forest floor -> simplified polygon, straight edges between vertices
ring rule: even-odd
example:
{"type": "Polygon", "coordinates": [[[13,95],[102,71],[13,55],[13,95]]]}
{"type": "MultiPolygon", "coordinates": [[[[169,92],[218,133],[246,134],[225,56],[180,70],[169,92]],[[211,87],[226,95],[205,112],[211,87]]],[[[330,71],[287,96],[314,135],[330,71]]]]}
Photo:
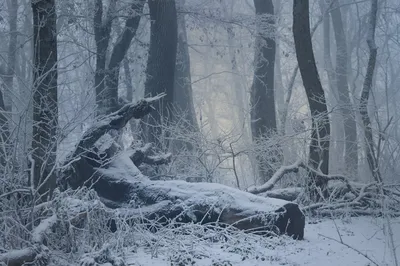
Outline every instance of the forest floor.
{"type": "MultiPolygon", "coordinates": [[[[140,243],[128,257],[128,265],[152,265],[156,266],[167,265],[187,265],[222,266],[237,265],[246,266],[269,265],[286,265],[335,266],[339,265],[346,266],[360,266],[369,265],[390,266],[394,265],[392,252],[387,243],[389,238],[385,236],[384,231],[385,222],[382,218],[366,217],[351,218],[347,217],[342,219],[324,219],[307,223],[305,230],[305,241],[296,241],[286,237],[267,238],[235,231],[229,232],[225,230],[216,231],[212,230],[205,230],[204,226],[193,225],[187,225],[177,228],[167,228],[154,234],[150,233],[140,232],[136,240],[140,243]]],[[[393,230],[393,234],[398,256],[400,256],[400,219],[392,219],[391,223],[393,230]]]]}

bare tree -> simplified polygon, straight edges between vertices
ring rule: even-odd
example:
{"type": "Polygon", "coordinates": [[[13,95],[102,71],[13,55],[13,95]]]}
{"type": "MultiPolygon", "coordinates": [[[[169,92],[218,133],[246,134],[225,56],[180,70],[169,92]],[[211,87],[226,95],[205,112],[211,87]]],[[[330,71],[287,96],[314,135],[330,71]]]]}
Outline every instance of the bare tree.
{"type": "Polygon", "coordinates": [[[57,78],[58,78],[57,67],[57,30],[56,25],[57,17],[56,13],[55,0],[44,0],[38,1],[32,0],[31,4],[33,13],[33,26],[34,32],[33,37],[34,41],[33,76],[33,98],[34,104],[33,117],[32,164],[33,173],[31,173],[31,181],[40,194],[51,192],[55,188],[56,182],[56,178],[54,170],[56,158],[57,142],[56,136],[58,123],[57,78]]]}
{"type": "MultiPolygon", "coordinates": [[[[196,117],[193,99],[193,94],[191,81],[190,64],[190,58],[188,46],[185,16],[184,12],[177,15],[177,25],[178,29],[176,62],[175,70],[173,102],[173,108],[174,116],[182,116],[183,120],[183,124],[181,125],[191,132],[198,131],[198,125],[196,117]]],[[[174,148],[179,149],[186,147],[188,149],[194,148],[188,143],[184,143],[180,141],[175,141],[174,148]]],[[[178,0],[177,5],[181,10],[184,6],[185,0],[178,0]]]]}
{"type": "Polygon", "coordinates": [[[382,179],[379,167],[374,144],[371,121],[368,114],[368,103],[370,94],[372,87],[373,79],[377,57],[377,47],[375,43],[375,32],[376,26],[378,5],[377,0],[372,0],[371,4],[370,23],[367,38],[367,42],[369,49],[370,53],[368,61],[367,70],[364,82],[360,101],[360,105],[359,109],[361,114],[364,128],[365,142],[367,156],[367,160],[369,167],[376,182],[381,183],[382,179]]]}
{"type": "Polygon", "coordinates": [[[2,77],[3,81],[4,88],[2,92],[0,90],[0,127],[1,137],[0,142],[4,144],[0,149],[0,165],[4,166],[6,153],[9,148],[9,135],[10,137],[9,119],[11,119],[12,101],[11,92],[15,91],[13,81],[15,73],[15,68],[17,45],[17,39],[18,31],[17,33],[18,5],[18,0],[13,1],[7,1],[8,6],[9,22],[9,38],[7,60],[7,67],[0,66],[0,76],[2,77]]]}
{"type": "Polygon", "coordinates": [[[119,74],[120,66],[130,46],[132,40],[136,33],[139,24],[145,1],[146,0],[133,1],[128,11],[128,18],[126,19],[124,28],[116,43],[112,49],[108,65],[106,63],[107,55],[111,34],[112,24],[113,20],[116,16],[116,0],[111,0],[106,15],[103,15],[103,4],[102,0],[96,0],[95,5],[94,24],[94,28],[96,44],[96,69],[95,76],[96,102],[98,105],[98,114],[103,115],[116,111],[119,107],[118,102],[118,92],[119,74]]]}
{"type": "Polygon", "coordinates": [[[159,0],[149,1],[151,25],[150,45],[146,73],[147,77],[145,85],[145,95],[155,95],[166,92],[166,96],[155,105],[155,109],[147,120],[147,124],[144,129],[144,134],[146,141],[155,143],[157,147],[161,147],[161,139],[164,132],[160,126],[167,123],[172,119],[171,106],[173,104],[174,90],[174,82],[177,46],[177,14],[174,0],[167,1],[159,0]]]}
{"type": "Polygon", "coordinates": [[[6,162],[7,150],[7,144],[9,136],[8,119],[5,113],[5,110],[4,99],[2,91],[0,91],[0,137],[1,135],[0,143],[2,143],[2,145],[0,148],[0,166],[4,167],[6,162]]]}
{"type": "Polygon", "coordinates": [[[9,39],[7,59],[7,72],[3,79],[5,87],[4,94],[6,100],[5,105],[6,111],[11,112],[12,108],[11,92],[16,90],[13,87],[13,81],[15,73],[16,58],[17,46],[17,38],[18,34],[17,30],[18,8],[18,0],[12,1],[7,1],[9,12],[9,39]]]}
{"type": "MultiPolygon", "coordinates": [[[[309,0],[293,0],[293,31],[296,53],[300,71],[307,96],[311,113],[312,123],[312,127],[311,140],[309,152],[309,162],[310,166],[321,171],[324,174],[328,174],[329,168],[329,145],[330,127],[327,115],[327,107],[324,92],[319,77],[318,71],[315,62],[311,38],[309,14],[309,0]]],[[[310,172],[310,179],[309,186],[314,185],[324,193],[326,193],[326,189],[327,181],[310,172]]],[[[310,197],[315,200],[321,199],[318,191],[310,190],[310,197]]]]}
{"type": "MultiPolygon", "coordinates": [[[[276,44],[274,38],[274,8],[272,0],[263,1],[261,0],[254,0],[254,4],[256,12],[257,35],[256,38],[254,62],[255,68],[253,81],[251,89],[251,125],[253,140],[259,139],[262,137],[267,137],[277,132],[277,127],[275,110],[274,89],[274,71],[276,44]]],[[[261,179],[265,182],[272,176],[273,171],[264,161],[259,159],[259,166],[261,179]]]]}
{"type": "Polygon", "coordinates": [[[343,117],[345,146],[344,162],[346,171],[353,174],[357,173],[358,160],[357,147],[357,133],[355,116],[350,97],[348,82],[348,57],[346,36],[343,23],[342,16],[338,1],[334,1],[331,13],[332,23],[334,31],[336,43],[336,81],[339,104],[340,111],[343,117]]]}
{"type": "MultiPolygon", "coordinates": [[[[328,81],[329,89],[329,93],[327,93],[327,103],[333,110],[338,104],[338,100],[336,80],[336,74],[333,65],[331,54],[331,24],[329,12],[331,10],[332,0],[328,6],[327,0],[320,0],[319,2],[323,25],[323,48],[324,68],[328,81]]],[[[331,125],[332,123],[330,146],[330,168],[332,172],[344,165],[343,157],[345,148],[345,142],[343,141],[344,133],[343,122],[342,115],[336,112],[332,112],[331,117],[331,125]]]]}

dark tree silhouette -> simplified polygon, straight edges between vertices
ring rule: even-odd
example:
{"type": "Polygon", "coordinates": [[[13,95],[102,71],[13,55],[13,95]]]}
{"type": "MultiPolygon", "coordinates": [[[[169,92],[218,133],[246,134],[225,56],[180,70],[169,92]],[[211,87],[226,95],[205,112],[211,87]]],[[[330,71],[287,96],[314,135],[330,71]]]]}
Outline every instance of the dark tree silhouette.
{"type": "MultiPolygon", "coordinates": [[[[186,27],[185,14],[180,12],[177,17],[178,34],[177,41],[177,50],[175,72],[173,103],[173,108],[174,116],[184,118],[182,124],[178,126],[182,127],[181,128],[190,132],[195,132],[199,130],[194,107],[192,86],[191,81],[189,48],[188,48],[186,27]]],[[[174,140],[173,147],[176,151],[184,148],[189,150],[193,149],[193,144],[180,140],[174,140]]],[[[184,0],[177,1],[177,8],[183,8],[184,4],[184,0]]]]}
{"type": "Polygon", "coordinates": [[[348,61],[347,44],[341,12],[338,1],[334,1],[331,13],[332,23],[336,41],[336,75],[337,81],[336,83],[340,110],[343,118],[345,147],[345,169],[354,174],[356,173],[358,164],[357,145],[357,133],[355,116],[350,97],[348,82],[348,61]]]}
{"type": "MultiPolygon", "coordinates": [[[[254,0],[256,15],[257,34],[256,39],[254,61],[255,68],[253,82],[251,88],[251,126],[253,139],[256,140],[262,137],[267,137],[277,131],[274,94],[274,72],[276,45],[274,38],[274,8],[272,0],[254,0]]],[[[273,170],[260,158],[258,161],[261,179],[265,182],[272,176],[273,170]]]]}
{"type": "MultiPolygon", "coordinates": [[[[329,173],[329,146],[330,128],[324,92],[320,81],[313,51],[310,28],[309,13],[309,0],[293,0],[293,30],[296,54],[300,71],[308,100],[312,119],[312,128],[309,159],[310,166],[321,171],[324,175],[329,173]]],[[[319,200],[321,197],[319,190],[324,194],[326,194],[327,181],[310,171],[310,180],[309,185],[310,191],[310,195],[313,200],[319,200]]]]}
{"type": "Polygon", "coordinates": [[[56,13],[55,0],[46,0],[36,1],[32,0],[33,22],[33,41],[34,45],[33,70],[33,133],[32,148],[33,152],[32,157],[33,171],[32,176],[34,185],[42,195],[47,192],[52,192],[56,184],[56,178],[54,169],[56,157],[57,141],[56,137],[58,122],[57,81],[58,76],[57,71],[57,30],[56,25],[57,17],[56,13]]]}
{"type": "Polygon", "coordinates": [[[114,17],[116,1],[115,0],[111,0],[107,15],[103,19],[103,5],[102,0],[96,0],[95,6],[94,23],[94,27],[96,46],[96,67],[95,76],[96,102],[98,106],[98,114],[105,115],[115,111],[119,109],[118,100],[118,96],[119,74],[120,66],[130,46],[131,42],[137,31],[141,17],[141,16],[137,14],[142,14],[145,0],[133,1],[132,5],[130,6],[128,18],[126,19],[124,28],[116,43],[112,49],[110,59],[107,66],[106,63],[107,53],[111,34],[112,22],[114,17]]]}
{"type": "Polygon", "coordinates": [[[145,96],[154,96],[161,93],[166,93],[165,97],[155,105],[155,109],[148,118],[144,130],[144,136],[147,142],[155,143],[157,147],[161,147],[163,132],[161,125],[169,122],[172,118],[171,106],[173,102],[174,90],[174,80],[176,59],[177,43],[177,14],[174,0],[167,1],[161,0],[151,0],[148,2],[150,11],[151,27],[150,46],[146,72],[147,76],[145,87],[145,96]]]}
{"type": "Polygon", "coordinates": [[[378,160],[375,149],[373,137],[371,121],[368,114],[368,106],[369,96],[371,91],[377,56],[377,47],[375,43],[375,33],[377,17],[377,13],[378,5],[377,0],[371,0],[370,22],[369,29],[367,39],[367,43],[370,51],[367,68],[360,101],[360,105],[359,109],[361,114],[364,128],[366,150],[367,154],[367,161],[370,169],[374,178],[377,183],[382,183],[382,178],[379,167],[378,160]]]}

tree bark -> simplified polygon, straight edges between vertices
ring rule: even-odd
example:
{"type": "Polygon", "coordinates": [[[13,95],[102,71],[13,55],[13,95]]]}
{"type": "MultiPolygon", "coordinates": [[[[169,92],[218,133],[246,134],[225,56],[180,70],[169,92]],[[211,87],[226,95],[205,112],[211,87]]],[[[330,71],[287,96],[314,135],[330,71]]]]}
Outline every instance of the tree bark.
{"type": "Polygon", "coordinates": [[[344,156],[345,170],[353,175],[357,173],[358,162],[357,141],[357,131],[354,111],[352,105],[351,97],[348,84],[348,59],[347,44],[341,12],[338,1],[334,1],[331,13],[332,22],[335,35],[337,51],[336,52],[336,73],[337,83],[336,81],[339,103],[339,107],[343,118],[344,130],[344,134],[345,152],[344,156]]]}
{"type": "Polygon", "coordinates": [[[17,38],[18,34],[17,30],[18,8],[18,0],[8,1],[9,15],[9,35],[10,39],[9,40],[7,60],[7,73],[4,79],[5,90],[4,91],[5,109],[8,113],[12,111],[12,92],[16,92],[13,82],[14,77],[15,73],[16,60],[17,44],[17,38]]]}
{"type": "Polygon", "coordinates": [[[135,35],[139,25],[144,6],[145,0],[134,1],[130,7],[130,11],[123,30],[116,43],[112,49],[108,65],[106,65],[106,60],[110,37],[111,35],[111,28],[115,10],[116,0],[111,0],[106,18],[103,21],[103,7],[102,0],[97,0],[95,7],[94,24],[97,54],[96,55],[96,71],[95,75],[96,101],[98,105],[98,115],[105,115],[117,111],[119,107],[118,98],[119,73],[121,64],[130,46],[132,40],[135,35]]]}
{"type": "MultiPolygon", "coordinates": [[[[274,39],[275,30],[274,11],[272,0],[254,0],[254,4],[256,12],[257,35],[255,43],[255,53],[254,62],[255,68],[253,81],[251,89],[251,125],[253,140],[255,141],[263,137],[268,137],[277,132],[274,92],[274,74],[275,56],[276,44],[274,39]]],[[[260,158],[258,158],[259,173],[263,182],[267,181],[273,173],[273,169],[260,158]]],[[[278,158],[271,158],[272,161],[280,159],[278,158]]]]}
{"type": "MultiPolygon", "coordinates": [[[[330,127],[327,112],[327,107],[324,92],[319,77],[318,71],[315,62],[311,38],[309,15],[309,0],[293,0],[293,30],[296,53],[300,71],[308,100],[312,121],[312,127],[311,140],[309,154],[309,163],[312,168],[320,171],[324,174],[328,174],[329,170],[329,145],[330,127]]],[[[320,200],[321,196],[318,190],[322,192],[325,197],[327,182],[311,172],[309,172],[310,179],[309,184],[310,190],[309,195],[312,200],[320,200]]]]}
{"type": "Polygon", "coordinates": [[[168,125],[168,121],[172,119],[171,106],[174,101],[174,82],[177,46],[177,16],[175,0],[166,1],[162,0],[151,0],[149,3],[151,26],[150,45],[146,72],[147,76],[145,84],[145,95],[155,95],[166,92],[166,96],[160,102],[155,105],[155,111],[148,117],[143,134],[146,142],[150,142],[155,143],[158,148],[168,147],[168,143],[163,141],[165,130],[162,129],[163,125],[168,125]]]}
{"type": "Polygon", "coordinates": [[[131,68],[130,70],[129,62],[127,58],[126,57],[123,61],[123,64],[125,76],[125,81],[126,91],[127,89],[126,97],[128,102],[133,102],[134,87],[133,86],[132,81],[131,68]]]}
{"type": "Polygon", "coordinates": [[[375,42],[375,33],[377,17],[377,13],[378,5],[377,0],[372,0],[371,3],[370,22],[367,39],[367,43],[369,48],[370,53],[368,61],[367,70],[363,86],[360,102],[360,106],[359,108],[361,115],[364,128],[365,142],[365,147],[367,155],[367,160],[369,167],[376,182],[381,183],[382,181],[382,177],[380,173],[378,160],[375,149],[372,131],[371,121],[368,114],[368,106],[369,96],[372,89],[372,85],[376,62],[377,56],[377,48],[375,42]]]}
{"type": "Polygon", "coordinates": [[[48,0],[36,1],[32,0],[33,22],[33,27],[34,31],[33,38],[34,43],[33,72],[33,125],[32,156],[34,173],[30,173],[33,178],[31,181],[41,195],[48,192],[51,195],[56,183],[56,177],[54,173],[57,145],[58,110],[57,91],[57,80],[58,76],[57,69],[57,31],[56,24],[57,18],[55,4],[55,0],[48,0]]]}
{"type": "MultiPolygon", "coordinates": [[[[143,11],[145,0],[141,0],[139,1],[135,1],[131,6],[131,13],[125,23],[125,26],[122,33],[119,37],[116,43],[113,48],[107,70],[106,77],[105,88],[106,90],[113,100],[118,102],[118,96],[119,74],[121,64],[125,57],[127,53],[133,38],[136,34],[141,18],[143,11]]],[[[118,105],[112,105],[109,111],[112,112],[116,111],[118,109],[118,105]]]]}
{"type": "Polygon", "coordinates": [[[8,123],[8,119],[5,113],[5,111],[4,100],[2,91],[0,91],[0,130],[1,138],[0,142],[3,147],[0,147],[0,167],[1,165],[0,173],[2,173],[6,164],[7,152],[6,152],[8,145],[9,132],[8,123]]]}
{"type": "MultiPolygon", "coordinates": [[[[176,63],[175,69],[174,86],[173,105],[174,117],[183,117],[183,124],[180,125],[181,128],[190,132],[198,132],[199,130],[194,106],[192,84],[191,86],[190,58],[187,40],[186,23],[184,14],[179,14],[177,17],[177,25],[178,29],[176,63]]],[[[179,150],[184,149],[191,150],[193,149],[193,145],[187,142],[178,140],[174,140],[173,146],[175,150],[179,150]]],[[[185,0],[178,0],[178,8],[183,9],[185,0]]]]}
{"type": "MultiPolygon", "coordinates": [[[[319,1],[321,12],[323,19],[323,36],[324,58],[324,69],[327,75],[329,84],[329,92],[327,95],[327,101],[328,105],[330,105],[333,110],[338,104],[339,99],[337,90],[336,75],[331,57],[331,26],[329,12],[331,10],[332,0],[330,4],[331,5],[327,5],[326,0],[321,0],[319,1]]],[[[333,112],[331,114],[331,126],[332,124],[330,147],[330,166],[331,171],[336,171],[343,168],[344,162],[343,158],[345,149],[343,121],[341,113],[333,112]]]]}
{"type": "MultiPolygon", "coordinates": [[[[276,47],[275,70],[275,80],[274,78],[275,83],[274,85],[275,99],[277,114],[277,121],[278,133],[285,136],[285,126],[283,117],[285,106],[285,90],[284,86],[282,73],[281,54],[281,43],[280,36],[277,36],[276,43],[276,47]]],[[[275,13],[278,21],[282,16],[282,12],[281,1],[276,1],[275,9],[275,13]]]]}
{"type": "MultiPolygon", "coordinates": [[[[289,84],[287,91],[287,97],[286,95],[283,111],[283,113],[281,117],[282,125],[285,125],[288,116],[289,106],[291,99],[292,94],[299,68],[298,64],[293,71],[290,79],[289,84]]],[[[325,15],[326,14],[323,14],[316,23],[313,27],[311,31],[311,36],[313,36],[321,22],[322,22],[325,15]]],[[[285,132],[283,131],[282,131],[282,135],[285,132]]],[[[283,127],[281,130],[285,129],[283,127]]]]}
{"type": "Polygon", "coordinates": [[[105,115],[114,108],[116,108],[118,101],[118,97],[119,96],[115,97],[115,92],[107,91],[105,86],[106,68],[106,58],[109,45],[110,36],[112,23],[112,17],[115,11],[116,0],[110,0],[110,5],[107,14],[103,20],[103,5],[102,0],[96,0],[93,21],[94,32],[96,45],[96,55],[95,86],[96,93],[97,115],[105,115]]]}
{"type": "Polygon", "coordinates": [[[0,70],[0,75],[3,79],[4,85],[3,91],[0,90],[0,137],[1,135],[0,143],[5,146],[0,148],[0,166],[5,167],[6,158],[8,155],[9,148],[10,124],[12,108],[12,91],[16,91],[13,85],[13,80],[15,73],[16,58],[17,44],[17,20],[18,0],[17,0],[7,2],[9,11],[9,38],[7,61],[7,68],[0,70]]]}

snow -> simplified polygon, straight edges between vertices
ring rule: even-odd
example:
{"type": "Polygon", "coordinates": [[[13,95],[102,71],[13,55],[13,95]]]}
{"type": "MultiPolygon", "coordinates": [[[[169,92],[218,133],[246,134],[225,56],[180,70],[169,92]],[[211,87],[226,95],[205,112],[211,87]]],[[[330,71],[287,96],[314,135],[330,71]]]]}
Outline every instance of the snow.
{"type": "MultiPolygon", "coordinates": [[[[152,265],[156,266],[167,265],[178,265],[179,261],[184,263],[182,265],[225,265],[234,265],[247,266],[268,265],[275,266],[282,265],[297,266],[301,265],[318,266],[335,266],[339,265],[352,266],[359,266],[374,265],[368,259],[346,246],[332,240],[328,238],[340,240],[338,232],[345,243],[366,254],[380,266],[394,265],[383,232],[383,220],[379,218],[365,217],[346,218],[350,221],[336,220],[324,220],[315,224],[307,224],[304,241],[296,241],[286,237],[282,237],[270,239],[238,232],[227,235],[228,241],[214,242],[202,238],[196,238],[189,235],[169,234],[163,231],[154,237],[159,241],[138,247],[136,252],[127,256],[127,265],[152,265]]],[[[394,228],[396,245],[400,246],[400,219],[391,221],[394,228]]],[[[207,230],[205,235],[210,234],[207,230]]],[[[396,252],[400,251],[399,246],[396,252]]]]}
{"type": "Polygon", "coordinates": [[[183,181],[175,180],[177,181],[149,182],[149,187],[145,188],[148,192],[154,189],[154,193],[159,194],[162,190],[172,198],[178,198],[184,200],[186,204],[205,204],[209,205],[218,204],[218,206],[235,207],[239,207],[243,210],[248,210],[253,213],[258,211],[271,212],[278,209],[287,203],[287,201],[276,199],[260,197],[240,190],[216,183],[190,183],[183,181]]]}
{"type": "Polygon", "coordinates": [[[117,155],[110,164],[109,168],[98,168],[97,170],[101,173],[107,176],[111,176],[115,177],[119,179],[130,181],[137,181],[140,179],[145,179],[145,178],[138,168],[135,166],[129,157],[131,154],[131,150],[126,150],[117,155]]]}
{"type": "Polygon", "coordinates": [[[33,230],[32,235],[32,239],[34,243],[41,243],[44,236],[45,231],[49,229],[50,229],[51,226],[57,222],[57,217],[54,213],[53,215],[41,221],[41,223],[33,230]]]}
{"type": "Polygon", "coordinates": [[[258,194],[259,196],[266,197],[278,198],[279,199],[292,200],[296,199],[299,194],[304,191],[304,189],[300,187],[290,187],[286,188],[281,188],[268,191],[258,194]]]}
{"type": "Polygon", "coordinates": [[[151,181],[144,177],[132,162],[129,157],[129,151],[125,151],[116,157],[107,169],[98,169],[99,172],[105,175],[119,180],[123,179],[132,182],[141,181],[141,186],[145,187],[146,194],[157,202],[164,200],[169,200],[174,201],[179,198],[185,206],[198,205],[203,205],[214,206],[220,208],[227,208],[231,207],[244,212],[240,213],[244,215],[248,214],[253,215],[261,212],[266,213],[273,212],[289,202],[283,200],[277,199],[260,197],[243,191],[220,184],[214,183],[191,183],[184,181],[177,180],[171,181],[151,181]],[[160,198],[163,196],[168,198],[160,198]]]}
{"type": "MultiPolygon", "coordinates": [[[[34,250],[31,248],[25,248],[23,249],[10,251],[5,254],[0,254],[0,262],[5,262],[10,261],[16,260],[23,257],[30,256],[34,253],[34,250]]],[[[1,266],[1,263],[0,264],[1,266]]]]}
{"type": "Polygon", "coordinates": [[[108,133],[106,134],[105,134],[98,139],[94,145],[99,151],[103,152],[110,148],[115,142],[113,137],[108,133]]]}

